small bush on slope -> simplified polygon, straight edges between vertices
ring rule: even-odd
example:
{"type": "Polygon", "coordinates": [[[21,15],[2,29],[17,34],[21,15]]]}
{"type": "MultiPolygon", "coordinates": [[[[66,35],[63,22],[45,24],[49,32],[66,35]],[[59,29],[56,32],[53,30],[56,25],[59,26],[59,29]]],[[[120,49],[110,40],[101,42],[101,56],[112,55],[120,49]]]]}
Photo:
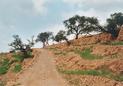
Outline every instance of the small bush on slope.
{"type": "Polygon", "coordinates": [[[1,64],[0,67],[0,75],[3,74],[7,73],[10,66],[9,60],[8,59],[4,59],[1,64]]]}
{"type": "Polygon", "coordinates": [[[13,72],[17,73],[21,71],[22,70],[22,66],[20,64],[16,64],[13,70],[13,72]]]}
{"type": "Polygon", "coordinates": [[[23,58],[28,58],[33,56],[32,53],[33,52],[27,51],[27,54],[18,53],[14,53],[13,58],[14,56],[14,60],[18,62],[21,62],[25,59],[23,58]]]}

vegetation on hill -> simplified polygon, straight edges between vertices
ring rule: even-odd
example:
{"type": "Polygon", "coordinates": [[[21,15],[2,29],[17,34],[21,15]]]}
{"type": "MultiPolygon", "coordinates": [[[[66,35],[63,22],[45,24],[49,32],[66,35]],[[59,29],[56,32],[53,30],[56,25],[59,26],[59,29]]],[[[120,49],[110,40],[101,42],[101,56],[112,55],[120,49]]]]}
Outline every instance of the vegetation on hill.
{"type": "Polygon", "coordinates": [[[10,71],[12,71],[16,73],[21,71],[22,67],[22,63],[24,60],[25,59],[33,56],[32,53],[32,49],[30,48],[34,45],[34,41],[32,36],[32,40],[28,40],[28,44],[23,43],[21,39],[18,35],[14,35],[14,37],[13,35],[14,41],[8,45],[12,47],[12,51],[11,49],[10,53],[0,54],[0,60],[1,58],[0,63],[0,75],[2,75],[8,73],[10,71]]]}
{"type": "Polygon", "coordinates": [[[42,42],[43,43],[43,47],[46,47],[44,46],[49,45],[48,41],[52,38],[52,32],[41,32],[43,33],[39,33],[39,35],[37,37],[36,42],[42,42]]]}
{"type": "Polygon", "coordinates": [[[100,24],[99,23],[98,19],[94,17],[90,17],[75,15],[77,16],[74,16],[70,18],[69,19],[64,21],[65,26],[67,29],[67,33],[68,35],[75,34],[77,40],[79,36],[81,34],[89,34],[89,33],[94,31],[98,32],[101,31],[101,27],[102,28],[100,24]]]}
{"type": "Polygon", "coordinates": [[[64,41],[66,41],[68,45],[70,45],[70,41],[69,43],[68,39],[66,35],[66,32],[62,30],[61,29],[53,39],[54,41],[59,42],[66,40],[64,41]]]}
{"type": "MultiPolygon", "coordinates": [[[[27,40],[28,42],[29,43],[24,43],[19,36],[20,35],[15,35],[13,36],[14,40],[8,45],[12,47],[12,48],[9,54],[11,54],[9,59],[7,55],[4,56],[0,55],[0,65],[0,76],[6,74],[10,71],[17,73],[21,71],[23,67],[22,62],[26,59],[33,56],[32,53],[32,47],[33,47],[35,43],[40,42],[43,44],[43,49],[47,46],[51,47],[49,48],[53,50],[54,50],[54,54],[59,57],[57,61],[56,62],[59,70],[59,66],[60,68],[60,72],[69,75],[73,74],[74,75],[82,75],[99,76],[104,77],[115,80],[116,81],[123,81],[123,71],[121,70],[123,66],[123,64],[117,61],[120,58],[122,62],[122,51],[123,53],[122,46],[118,48],[118,45],[123,45],[123,42],[121,41],[114,40],[114,38],[117,38],[121,29],[123,25],[123,13],[113,13],[115,14],[111,14],[110,18],[108,18],[105,26],[100,25],[99,21],[96,17],[92,17],[82,16],[76,15],[68,19],[63,22],[66,29],[67,30],[61,30],[55,35],[54,36],[52,32],[42,32],[38,34],[36,40],[34,40],[34,35],[31,40],[27,40]],[[85,38],[83,37],[79,39],[80,34],[81,35],[91,35],[92,32],[101,33],[105,33],[110,34],[111,38],[109,40],[105,40],[105,42],[101,42],[101,35],[91,36],[86,36],[85,38]],[[61,45],[58,45],[49,46],[49,42],[51,40],[58,42],[66,41],[66,43],[61,43],[61,45]],[[70,42],[67,35],[71,35],[74,34],[76,40],[72,40],[70,42]],[[98,49],[98,46],[103,46],[101,45],[106,46],[106,48],[100,47],[98,49]],[[103,66],[106,66],[107,69],[103,69],[103,66]],[[115,45],[113,48],[110,46],[115,45]],[[113,62],[116,61],[115,63],[113,62]],[[114,66],[110,66],[111,65],[112,65],[114,66]]],[[[2,86],[3,82],[0,82],[0,85],[2,86]]],[[[108,38],[108,34],[107,36],[104,38],[108,38]]]]}
{"type": "Polygon", "coordinates": [[[106,25],[107,32],[111,33],[112,35],[112,37],[117,37],[119,33],[120,29],[123,24],[123,13],[120,12],[118,13],[111,14],[110,18],[107,19],[107,27],[106,25]]]}

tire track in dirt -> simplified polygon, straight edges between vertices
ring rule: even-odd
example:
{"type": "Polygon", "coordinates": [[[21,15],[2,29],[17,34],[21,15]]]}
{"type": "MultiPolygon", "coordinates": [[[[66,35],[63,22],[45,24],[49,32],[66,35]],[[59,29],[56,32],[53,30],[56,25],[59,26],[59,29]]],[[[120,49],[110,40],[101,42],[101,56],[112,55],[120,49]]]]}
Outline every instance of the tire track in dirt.
{"type": "Polygon", "coordinates": [[[22,86],[68,86],[65,80],[63,78],[62,80],[61,74],[60,76],[56,69],[54,61],[52,57],[52,54],[46,50],[42,49],[36,49],[35,56],[36,59],[31,67],[23,72],[23,73],[19,75],[19,80],[18,78],[17,83],[20,83],[21,85],[22,86]]]}

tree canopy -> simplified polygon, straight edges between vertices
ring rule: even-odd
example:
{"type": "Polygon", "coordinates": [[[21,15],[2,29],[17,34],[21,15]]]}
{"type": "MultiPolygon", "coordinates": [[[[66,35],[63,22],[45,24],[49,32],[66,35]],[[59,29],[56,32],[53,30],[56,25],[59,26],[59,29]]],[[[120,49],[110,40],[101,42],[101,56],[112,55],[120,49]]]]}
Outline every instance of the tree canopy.
{"type": "Polygon", "coordinates": [[[68,35],[73,34],[75,34],[76,38],[77,39],[79,38],[77,37],[81,34],[89,34],[90,32],[97,31],[103,31],[101,30],[102,28],[99,24],[99,22],[97,18],[93,17],[88,17],[76,15],[77,16],[74,16],[70,18],[69,19],[64,21],[64,24],[67,29],[67,33],[68,35]]]}
{"type": "Polygon", "coordinates": [[[70,44],[70,43],[67,38],[66,36],[66,32],[64,30],[60,30],[54,38],[54,39],[56,42],[60,42],[64,40],[66,41],[69,46],[70,44]]]}
{"type": "Polygon", "coordinates": [[[106,27],[108,32],[112,34],[113,37],[117,37],[120,29],[118,28],[122,28],[121,27],[123,24],[123,13],[119,12],[120,13],[115,13],[110,15],[110,18],[107,19],[107,26],[106,27]]]}
{"type": "Polygon", "coordinates": [[[52,36],[52,32],[41,32],[43,33],[39,33],[39,35],[37,37],[36,42],[42,42],[43,43],[43,47],[46,47],[44,46],[49,45],[48,40],[49,42],[49,38],[50,40],[52,36]]]}
{"type": "Polygon", "coordinates": [[[34,35],[30,41],[28,38],[27,42],[28,40],[28,44],[22,42],[21,37],[20,39],[19,35],[13,35],[14,41],[8,45],[12,47],[14,51],[20,50],[19,51],[23,52],[27,50],[28,50],[32,49],[30,48],[34,46],[34,35]]]}

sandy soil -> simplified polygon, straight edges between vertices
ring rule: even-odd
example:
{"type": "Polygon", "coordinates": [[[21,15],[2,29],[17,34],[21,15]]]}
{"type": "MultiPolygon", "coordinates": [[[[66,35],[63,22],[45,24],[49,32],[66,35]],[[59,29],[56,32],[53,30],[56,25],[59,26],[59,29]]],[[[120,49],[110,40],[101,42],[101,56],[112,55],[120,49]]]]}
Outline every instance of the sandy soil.
{"type": "Polygon", "coordinates": [[[47,51],[42,49],[43,50],[39,49],[36,49],[35,56],[36,59],[31,67],[20,74],[17,81],[16,82],[16,83],[20,83],[21,85],[18,86],[68,86],[65,80],[63,79],[62,79],[61,75],[57,72],[54,61],[52,57],[52,54],[47,51]]]}

